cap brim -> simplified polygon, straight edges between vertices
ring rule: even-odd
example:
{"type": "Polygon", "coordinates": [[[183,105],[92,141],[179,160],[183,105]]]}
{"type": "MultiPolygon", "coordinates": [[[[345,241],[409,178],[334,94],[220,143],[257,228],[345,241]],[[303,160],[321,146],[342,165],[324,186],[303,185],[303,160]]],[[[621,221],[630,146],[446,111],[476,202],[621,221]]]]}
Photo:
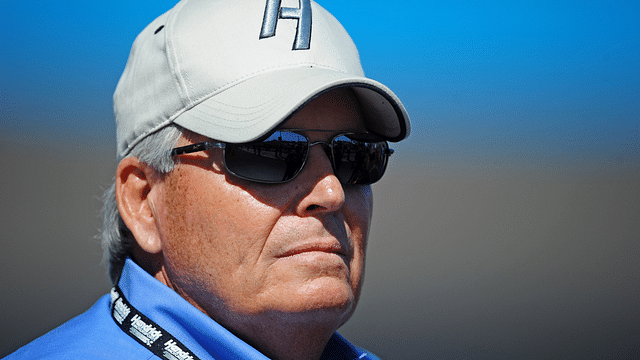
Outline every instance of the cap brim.
{"type": "Polygon", "coordinates": [[[236,143],[253,141],[268,133],[303,106],[320,94],[341,87],[352,87],[361,103],[368,130],[390,141],[399,141],[407,137],[410,131],[409,119],[406,110],[396,95],[386,87],[377,81],[328,69],[306,66],[302,67],[274,70],[247,78],[224,87],[176,116],[173,122],[185,128],[218,141],[236,143]]]}

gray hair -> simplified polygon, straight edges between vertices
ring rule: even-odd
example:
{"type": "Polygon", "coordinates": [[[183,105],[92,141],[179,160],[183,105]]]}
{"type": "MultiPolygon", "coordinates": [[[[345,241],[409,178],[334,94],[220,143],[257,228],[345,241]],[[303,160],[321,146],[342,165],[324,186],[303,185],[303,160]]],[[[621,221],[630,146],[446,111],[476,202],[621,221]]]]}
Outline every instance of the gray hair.
{"type": "MultiPolygon", "coordinates": [[[[110,188],[106,190],[103,196],[104,203],[102,212],[103,216],[103,227],[100,234],[103,251],[103,262],[107,263],[108,273],[112,283],[115,284],[119,278],[126,259],[131,253],[135,240],[119,213],[115,192],[115,179],[110,188]]],[[[171,149],[175,147],[179,138],[189,132],[177,125],[169,125],[145,138],[132,149],[129,156],[135,157],[152,168],[160,175],[167,174],[173,170],[175,163],[174,159],[170,156],[171,149]]]]}

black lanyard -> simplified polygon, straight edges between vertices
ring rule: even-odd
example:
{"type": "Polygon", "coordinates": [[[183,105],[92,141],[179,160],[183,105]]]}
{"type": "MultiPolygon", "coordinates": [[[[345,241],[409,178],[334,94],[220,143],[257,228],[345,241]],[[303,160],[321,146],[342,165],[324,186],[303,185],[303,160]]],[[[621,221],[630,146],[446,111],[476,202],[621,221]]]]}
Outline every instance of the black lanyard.
{"type": "Polygon", "coordinates": [[[160,358],[168,360],[201,360],[170,333],[148,318],[128,302],[120,288],[116,285],[111,290],[111,313],[112,317],[121,330],[145,347],[151,351],[160,358]]]}

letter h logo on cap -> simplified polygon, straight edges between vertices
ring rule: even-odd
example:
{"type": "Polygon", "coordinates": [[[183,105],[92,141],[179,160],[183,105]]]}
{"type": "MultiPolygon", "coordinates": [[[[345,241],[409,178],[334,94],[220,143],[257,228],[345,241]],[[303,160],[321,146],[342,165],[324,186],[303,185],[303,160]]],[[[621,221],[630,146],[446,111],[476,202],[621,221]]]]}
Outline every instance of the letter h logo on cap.
{"type": "Polygon", "coordinates": [[[310,0],[299,0],[299,8],[280,7],[281,0],[267,0],[265,10],[260,37],[262,39],[271,37],[275,35],[278,19],[297,19],[298,23],[295,41],[292,50],[306,50],[310,48],[311,26],[311,7],[310,0]]]}

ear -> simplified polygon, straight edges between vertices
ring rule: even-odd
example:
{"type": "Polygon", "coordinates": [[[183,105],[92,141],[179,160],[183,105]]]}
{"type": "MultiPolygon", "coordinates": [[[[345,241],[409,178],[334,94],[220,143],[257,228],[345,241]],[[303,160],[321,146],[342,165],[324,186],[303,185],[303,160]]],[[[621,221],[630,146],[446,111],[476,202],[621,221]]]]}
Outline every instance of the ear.
{"type": "Polygon", "coordinates": [[[161,183],[155,180],[153,170],[135,157],[127,157],[120,162],[116,171],[116,197],[119,211],[123,220],[133,235],[140,248],[145,252],[151,254],[159,254],[162,248],[160,233],[157,224],[157,220],[153,202],[156,198],[161,183]]]}

